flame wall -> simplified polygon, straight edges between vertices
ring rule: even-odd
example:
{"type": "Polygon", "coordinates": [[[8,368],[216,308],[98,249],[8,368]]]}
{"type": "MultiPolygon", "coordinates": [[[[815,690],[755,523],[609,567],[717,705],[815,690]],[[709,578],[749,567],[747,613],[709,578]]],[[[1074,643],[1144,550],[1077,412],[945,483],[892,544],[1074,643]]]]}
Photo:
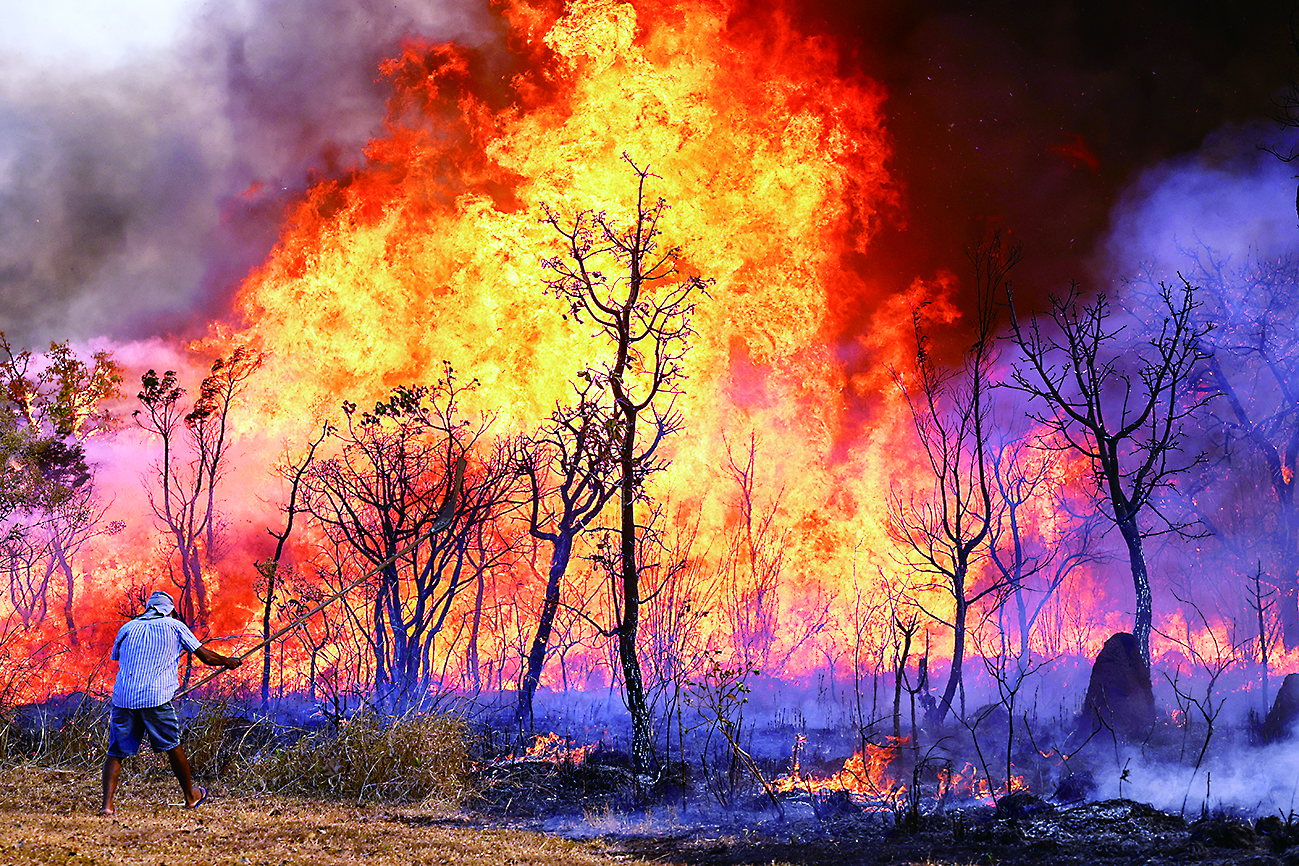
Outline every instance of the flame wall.
{"type": "MultiPolygon", "coordinates": [[[[686,357],[689,384],[681,405],[688,426],[671,444],[672,467],[654,483],[682,526],[698,518],[702,538],[716,537],[736,519],[727,459],[756,435],[758,495],[788,531],[775,641],[795,653],[786,672],[792,677],[849,654],[860,637],[851,624],[859,601],[905,579],[884,529],[889,491],[927,483],[909,451],[910,420],[888,373],[912,355],[911,310],[921,301],[930,326],[945,337],[961,330],[961,276],[939,268],[871,270],[872,263],[920,260],[881,255],[903,225],[883,88],[846,64],[838,42],[802,31],[782,9],[738,4],[579,0],[568,5],[516,3],[500,10],[510,62],[462,46],[411,41],[380,67],[391,93],[385,131],[368,144],[365,164],[314,184],[292,208],[271,254],[238,288],[233,319],[187,349],[159,342],[114,347],[135,376],[146,367],[187,369],[195,386],[204,359],[249,342],[269,358],[235,413],[237,451],[222,486],[222,515],[232,546],[213,568],[217,606],[210,633],[249,639],[256,602],[249,582],[281,494],[269,467],[347,399],[366,404],[393,386],[435,379],[444,360],[479,383],[469,408],[495,415],[495,433],[527,432],[569,394],[572,375],[595,359],[596,343],[543,293],[542,258],[555,253],[555,236],[539,219],[543,203],[566,215],[586,208],[626,214],[634,192],[624,153],[656,174],[651,193],[669,201],[665,240],[682,248],[684,269],[716,280],[694,323],[697,334],[686,357]]],[[[102,486],[132,525],[86,556],[82,603],[111,635],[111,609],[129,583],[166,579],[168,554],[151,529],[139,479],[155,456],[143,434],[127,429],[96,448],[102,486]]],[[[1090,652],[1124,619],[1102,603],[1104,579],[1084,572],[1051,611],[1074,641],[1060,651],[1090,652]]],[[[61,674],[64,688],[89,677],[99,659],[89,651],[61,674]]],[[[1084,142],[1066,136],[1063,155],[1093,165],[1084,142]]]]}
{"type": "MultiPolygon", "coordinates": [[[[363,402],[393,385],[435,377],[443,359],[481,382],[476,407],[497,415],[497,432],[527,431],[569,395],[573,373],[594,360],[599,344],[543,294],[542,258],[555,252],[556,236],[538,220],[543,203],[567,215],[586,208],[626,214],[634,189],[624,153],[657,174],[650,192],[669,201],[666,241],[683,248],[682,268],[717,281],[699,310],[688,356],[687,428],[672,444],[673,466],[658,488],[679,508],[701,509],[714,532],[724,524],[734,494],[724,470],[728,446],[738,452],[756,430],[762,494],[782,501],[783,519],[795,527],[784,605],[797,608],[800,594],[823,589],[834,597],[859,545],[881,549],[881,493],[904,462],[881,451],[897,432],[896,397],[881,387],[888,379],[859,383],[880,406],[875,431],[832,466],[830,454],[841,431],[846,381],[830,340],[828,295],[861,279],[843,265],[844,253],[865,247],[892,198],[880,89],[865,79],[841,76],[831,44],[799,36],[781,14],[731,21],[728,8],[581,1],[557,18],[523,6],[507,12],[539,65],[513,80],[514,94],[500,107],[475,94],[474,58],[446,47],[413,45],[384,67],[396,87],[389,136],[370,145],[371,166],[348,181],[314,189],[268,262],[243,286],[238,303],[248,325],[233,338],[255,340],[273,359],[256,396],[260,433],[296,433],[309,417],[345,397],[363,402]]],[[[872,335],[881,368],[907,352],[894,327],[910,318],[905,305],[895,304],[882,331],[872,335]]]]}

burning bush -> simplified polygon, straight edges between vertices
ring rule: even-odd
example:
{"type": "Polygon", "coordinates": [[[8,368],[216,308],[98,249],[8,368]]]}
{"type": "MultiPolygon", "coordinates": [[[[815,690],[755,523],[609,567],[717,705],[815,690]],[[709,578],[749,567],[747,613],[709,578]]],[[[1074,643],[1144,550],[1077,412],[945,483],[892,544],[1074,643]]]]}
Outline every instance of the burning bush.
{"type": "Polygon", "coordinates": [[[271,751],[252,761],[248,768],[250,784],[268,791],[364,800],[416,801],[433,798],[457,803],[467,792],[468,754],[467,731],[463,721],[447,716],[413,712],[391,719],[368,713],[343,721],[336,730],[308,734],[289,747],[271,751]]]}

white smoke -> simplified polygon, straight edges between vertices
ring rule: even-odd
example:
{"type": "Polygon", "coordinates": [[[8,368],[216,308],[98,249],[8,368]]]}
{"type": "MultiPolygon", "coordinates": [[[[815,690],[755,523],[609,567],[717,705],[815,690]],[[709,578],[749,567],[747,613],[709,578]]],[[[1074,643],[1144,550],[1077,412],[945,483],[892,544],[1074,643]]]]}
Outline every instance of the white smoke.
{"type": "Polygon", "coordinates": [[[1139,753],[1123,755],[1097,775],[1096,799],[1124,798],[1147,803],[1166,812],[1184,814],[1189,818],[1220,810],[1251,815],[1274,814],[1291,815],[1299,804],[1299,743],[1291,742],[1251,748],[1237,747],[1214,749],[1198,769],[1194,767],[1195,752],[1203,741],[1203,730],[1191,739],[1192,753],[1185,763],[1142,757],[1139,753]]]}
{"type": "Polygon", "coordinates": [[[1287,152],[1299,136],[1281,133],[1268,125],[1227,128],[1210,137],[1196,153],[1164,162],[1142,173],[1113,210],[1111,235],[1102,249],[1106,273],[1126,278],[1145,271],[1169,277],[1188,266],[1187,252],[1205,248],[1238,262],[1248,257],[1266,257],[1299,251],[1299,228],[1296,211],[1296,165],[1284,163],[1267,150],[1287,152]]]}

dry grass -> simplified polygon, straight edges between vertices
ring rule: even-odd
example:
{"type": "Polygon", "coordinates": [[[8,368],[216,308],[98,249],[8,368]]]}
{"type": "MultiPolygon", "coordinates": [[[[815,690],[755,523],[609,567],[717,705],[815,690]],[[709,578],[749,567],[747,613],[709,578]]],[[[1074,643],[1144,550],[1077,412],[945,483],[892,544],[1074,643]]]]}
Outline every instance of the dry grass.
{"type": "MultiPolygon", "coordinates": [[[[451,716],[413,712],[393,719],[362,713],[333,728],[305,734],[276,730],[265,722],[251,720],[238,703],[228,698],[201,701],[198,712],[185,721],[183,743],[199,783],[214,780],[258,792],[367,801],[418,802],[435,799],[454,805],[470,794],[468,736],[464,723],[451,716]]],[[[23,729],[0,723],[0,761],[97,772],[107,748],[107,707],[91,701],[59,723],[23,729]]],[[[164,762],[151,758],[147,746],[138,756],[124,760],[125,772],[152,780],[171,778],[164,762]]]]}
{"type": "Polygon", "coordinates": [[[6,758],[21,757],[34,760],[44,765],[63,766],[80,766],[88,760],[102,761],[102,756],[106,751],[108,738],[107,709],[104,705],[91,701],[84,701],[59,725],[48,724],[19,730],[6,725],[8,736],[4,737],[2,755],[6,758]]]}
{"type": "Polygon", "coordinates": [[[359,715],[348,720],[336,730],[313,733],[298,740],[293,746],[277,749],[258,756],[246,768],[246,783],[255,788],[270,792],[352,799],[358,801],[375,800],[409,802],[433,798],[456,804],[466,795],[469,759],[465,726],[458,720],[442,715],[412,713],[391,720],[369,715],[359,715]]]}
{"type": "Polygon", "coordinates": [[[0,771],[0,863],[121,864],[210,864],[322,866],[363,862],[375,866],[520,864],[598,866],[629,859],[605,854],[596,846],[519,831],[469,826],[449,811],[375,805],[367,807],[270,795],[248,796],[215,792],[207,805],[187,811],[173,779],[124,778],[114,817],[98,815],[98,778],[92,773],[23,764],[0,771]]]}

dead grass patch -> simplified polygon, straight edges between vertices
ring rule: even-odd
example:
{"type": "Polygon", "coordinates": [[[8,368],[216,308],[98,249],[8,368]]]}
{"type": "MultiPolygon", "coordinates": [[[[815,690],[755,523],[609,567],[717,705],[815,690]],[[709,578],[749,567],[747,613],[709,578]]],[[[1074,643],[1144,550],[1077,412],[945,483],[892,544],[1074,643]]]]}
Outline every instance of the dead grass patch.
{"type": "Polygon", "coordinates": [[[351,718],[335,730],[317,732],[304,736],[293,745],[265,753],[251,761],[246,770],[246,783],[264,791],[366,801],[413,802],[433,798],[456,804],[465,796],[470,765],[465,724],[445,715],[412,713],[392,719],[365,714],[351,718]]]}
{"type": "Polygon", "coordinates": [[[614,859],[596,846],[516,830],[467,825],[447,810],[379,805],[360,806],[266,794],[252,796],[214,790],[208,805],[187,811],[174,781],[142,778],[124,779],[114,817],[98,815],[98,779],[95,774],[23,764],[0,771],[0,863],[52,863],[86,866],[99,863],[144,864],[236,864],[240,866],[327,866],[365,862],[373,866],[523,864],[530,866],[604,866],[614,859]]]}

